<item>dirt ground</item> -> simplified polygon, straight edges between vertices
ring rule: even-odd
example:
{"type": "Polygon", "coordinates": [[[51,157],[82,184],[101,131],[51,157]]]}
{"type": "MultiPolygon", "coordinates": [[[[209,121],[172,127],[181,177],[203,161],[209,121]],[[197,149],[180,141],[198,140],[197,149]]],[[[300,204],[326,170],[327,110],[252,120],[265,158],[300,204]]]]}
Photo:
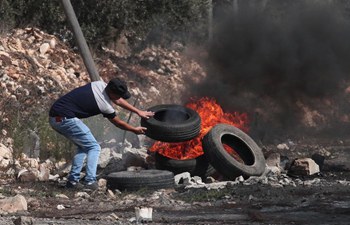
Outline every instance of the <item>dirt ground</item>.
{"type": "MultiPolygon", "coordinates": [[[[28,203],[28,211],[14,214],[5,214],[0,217],[0,224],[38,224],[42,225],[67,224],[75,225],[90,224],[108,225],[113,224],[133,224],[142,223],[135,220],[135,207],[153,207],[153,221],[148,224],[260,224],[305,224],[312,225],[329,224],[346,225],[350,224],[350,171],[338,164],[348,163],[350,148],[344,146],[340,147],[324,148],[332,154],[325,162],[325,170],[316,175],[307,177],[287,177],[288,180],[294,181],[297,185],[285,185],[277,186],[260,183],[248,185],[242,183],[217,190],[195,189],[187,189],[180,187],[164,190],[142,190],[134,192],[126,192],[116,193],[114,197],[105,190],[94,191],[80,197],[73,191],[61,188],[54,182],[42,183],[25,183],[11,182],[2,184],[2,196],[12,196],[18,193],[24,195],[28,203]],[[63,194],[69,198],[59,198],[56,194],[63,194]],[[65,208],[59,210],[58,206],[65,208]]],[[[298,155],[299,150],[294,148],[293,155],[289,149],[289,156],[298,155]]],[[[308,147],[310,154],[320,146],[313,148],[308,147]]],[[[300,149],[307,149],[303,145],[300,149]]]]}

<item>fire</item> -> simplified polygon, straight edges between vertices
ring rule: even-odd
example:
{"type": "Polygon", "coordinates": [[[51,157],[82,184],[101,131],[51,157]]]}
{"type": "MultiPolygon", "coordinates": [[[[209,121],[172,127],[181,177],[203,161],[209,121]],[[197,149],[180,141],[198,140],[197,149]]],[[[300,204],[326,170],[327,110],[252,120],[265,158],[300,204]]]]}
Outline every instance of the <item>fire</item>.
{"type": "Polygon", "coordinates": [[[201,140],[212,127],[219,123],[223,123],[232,125],[246,132],[248,131],[248,118],[246,113],[241,114],[237,112],[229,113],[225,113],[215,99],[206,97],[204,97],[198,100],[194,98],[185,106],[194,110],[198,113],[201,118],[201,130],[199,135],[195,138],[191,140],[185,142],[175,143],[168,143],[157,141],[150,149],[151,152],[157,152],[169,158],[181,160],[195,158],[205,153],[203,153],[201,140]]]}

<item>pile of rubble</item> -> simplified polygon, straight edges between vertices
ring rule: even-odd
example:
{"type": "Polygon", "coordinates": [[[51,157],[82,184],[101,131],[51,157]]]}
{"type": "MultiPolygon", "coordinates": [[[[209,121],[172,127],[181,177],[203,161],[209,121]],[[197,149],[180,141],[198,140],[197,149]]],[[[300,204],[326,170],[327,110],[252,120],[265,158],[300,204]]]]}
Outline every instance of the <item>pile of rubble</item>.
{"type": "Polygon", "coordinates": [[[24,97],[31,98],[40,94],[41,98],[37,99],[31,99],[26,102],[21,102],[21,104],[26,103],[29,105],[34,104],[44,104],[46,99],[51,97],[55,94],[59,94],[75,86],[80,85],[88,81],[88,77],[81,60],[79,56],[73,52],[61,42],[55,36],[47,34],[35,28],[29,28],[16,30],[12,33],[0,38],[0,61],[1,69],[0,73],[1,85],[1,97],[17,100],[23,99],[24,97]]]}
{"type": "Polygon", "coordinates": [[[127,82],[133,97],[138,97],[140,105],[145,108],[155,105],[162,104],[182,104],[189,100],[191,96],[188,92],[194,84],[198,83],[205,78],[206,74],[204,70],[198,62],[192,58],[188,57],[180,51],[184,48],[178,47],[171,49],[167,49],[157,46],[149,46],[138,53],[127,58],[121,57],[119,51],[106,48],[102,48],[108,56],[109,55],[108,59],[99,61],[98,65],[100,69],[100,75],[108,79],[114,76],[124,77],[127,82]]]}

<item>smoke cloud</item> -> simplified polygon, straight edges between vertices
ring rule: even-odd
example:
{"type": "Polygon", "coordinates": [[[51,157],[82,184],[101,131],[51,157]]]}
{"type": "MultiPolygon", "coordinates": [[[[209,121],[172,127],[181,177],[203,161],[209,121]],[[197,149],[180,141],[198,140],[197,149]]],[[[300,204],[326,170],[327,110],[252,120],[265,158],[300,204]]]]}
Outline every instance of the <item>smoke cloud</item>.
{"type": "Polygon", "coordinates": [[[208,76],[204,82],[193,90],[195,95],[215,97],[226,110],[246,112],[253,114],[260,112],[262,121],[265,113],[265,122],[272,126],[288,129],[294,129],[300,121],[301,113],[300,105],[311,107],[324,103],[325,99],[334,97],[343,92],[350,76],[350,21],[337,5],[300,3],[279,7],[270,4],[263,10],[259,7],[249,7],[239,8],[235,13],[231,12],[225,19],[217,19],[213,36],[213,40],[209,47],[208,76]]]}

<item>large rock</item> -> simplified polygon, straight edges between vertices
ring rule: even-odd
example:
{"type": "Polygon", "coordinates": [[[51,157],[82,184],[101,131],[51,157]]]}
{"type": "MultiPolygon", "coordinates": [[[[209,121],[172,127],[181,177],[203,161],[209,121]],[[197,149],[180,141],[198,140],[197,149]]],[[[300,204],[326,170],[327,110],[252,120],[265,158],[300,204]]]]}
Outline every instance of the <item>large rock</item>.
{"type": "Polygon", "coordinates": [[[319,167],[315,162],[313,159],[309,158],[300,158],[302,159],[298,159],[294,160],[294,161],[289,169],[288,173],[295,175],[312,175],[317,173],[320,172],[319,167]]]}
{"type": "Polygon", "coordinates": [[[16,195],[16,196],[3,199],[0,199],[0,211],[11,213],[17,212],[20,211],[26,211],[27,209],[27,202],[25,198],[21,195],[16,195]]]}

